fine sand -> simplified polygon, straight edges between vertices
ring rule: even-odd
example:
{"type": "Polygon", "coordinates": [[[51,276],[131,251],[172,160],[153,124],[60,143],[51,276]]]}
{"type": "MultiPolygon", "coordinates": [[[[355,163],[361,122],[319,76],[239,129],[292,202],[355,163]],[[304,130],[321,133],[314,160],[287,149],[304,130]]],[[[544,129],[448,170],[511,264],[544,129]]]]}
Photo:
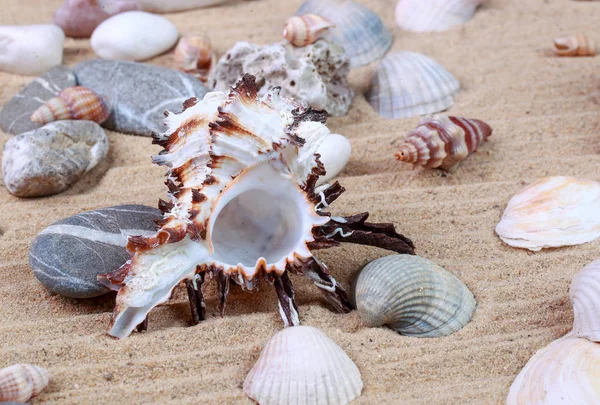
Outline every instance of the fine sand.
{"type": "MultiPolygon", "coordinates": [[[[526,184],[548,175],[570,175],[600,180],[600,58],[555,58],[550,52],[552,38],[582,31],[599,37],[600,3],[563,0],[490,0],[469,23],[442,33],[412,33],[396,30],[393,15],[395,0],[361,0],[379,14],[394,33],[393,50],[412,50],[435,58],[460,80],[462,88],[450,113],[485,120],[494,128],[493,137],[452,175],[407,167],[393,159],[393,149],[419,119],[387,120],[376,115],[362,96],[373,66],[352,71],[351,82],[357,93],[348,116],[328,120],[331,131],[344,134],[352,141],[353,155],[339,179],[348,190],[332,207],[340,216],[369,210],[372,221],[393,222],[399,231],[413,239],[419,254],[437,262],[464,281],[476,296],[478,307],[471,323],[453,336],[435,339],[404,338],[387,328],[360,328],[356,314],[339,315],[331,311],[316,288],[300,277],[293,277],[302,324],[318,327],[339,344],[357,364],[364,380],[364,391],[356,404],[413,403],[418,404],[459,403],[495,404],[503,401],[514,378],[534,352],[569,331],[573,313],[567,296],[571,277],[586,264],[600,257],[600,242],[533,253],[504,245],[493,231],[509,198],[526,184]]],[[[259,292],[247,293],[233,286],[224,317],[218,316],[214,283],[207,285],[208,320],[192,328],[185,289],[177,289],[173,300],[151,312],[148,332],[117,341],[106,336],[114,296],[85,300],[68,299],[49,293],[34,277],[27,262],[28,247],[37,233],[55,221],[88,210],[124,203],[154,204],[165,195],[164,168],[151,165],[150,156],[160,150],[148,138],[109,132],[111,150],[104,171],[96,170],[66,192],[49,198],[18,199],[0,187],[0,368],[20,361],[46,367],[53,376],[50,385],[33,403],[87,404],[148,403],[249,403],[240,387],[265,342],[282,327],[274,290],[264,282],[259,292]]],[[[241,39],[263,44],[279,41],[284,20],[294,13],[300,1],[261,0],[233,2],[225,6],[166,15],[183,33],[208,32],[220,55],[241,39]]],[[[368,261],[390,253],[373,248],[349,245],[317,253],[346,288],[353,276],[368,261]]],[[[2,0],[0,24],[48,23],[62,1],[2,0]]],[[[88,41],[67,39],[64,60],[69,65],[95,57],[88,41]]],[[[0,73],[0,106],[33,78],[0,73]]],[[[168,53],[149,61],[157,65],[174,66],[168,53]]],[[[0,133],[0,147],[11,136],[0,133]]]]}

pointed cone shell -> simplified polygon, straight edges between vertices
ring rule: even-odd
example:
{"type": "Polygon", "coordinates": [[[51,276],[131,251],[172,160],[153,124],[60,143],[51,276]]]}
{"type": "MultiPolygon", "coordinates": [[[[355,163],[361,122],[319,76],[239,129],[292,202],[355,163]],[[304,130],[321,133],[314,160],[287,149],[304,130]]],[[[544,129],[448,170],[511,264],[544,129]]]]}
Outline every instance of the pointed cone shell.
{"type": "Polygon", "coordinates": [[[261,405],[285,405],[289,404],[322,405],[346,404],[361,395],[363,385],[358,368],[341,348],[319,329],[308,326],[287,327],[273,336],[264,347],[258,360],[247,376],[243,386],[244,393],[261,405]]]}
{"type": "Polygon", "coordinates": [[[506,404],[511,405],[600,404],[600,344],[568,335],[553,342],[548,346],[540,350],[532,357],[521,371],[511,386],[506,404]]]}
{"type": "Polygon", "coordinates": [[[285,24],[283,30],[283,37],[295,46],[302,47],[314,43],[326,29],[336,26],[331,21],[318,15],[308,14],[307,15],[295,16],[288,19],[285,24]]]}
{"type": "Polygon", "coordinates": [[[588,339],[595,342],[600,342],[600,260],[597,260],[584,268],[574,276],[570,289],[570,299],[573,306],[574,316],[573,333],[579,337],[588,339]]]}
{"type": "Polygon", "coordinates": [[[50,122],[61,120],[86,120],[95,122],[101,124],[110,116],[110,110],[105,99],[89,89],[81,86],[75,86],[64,89],[60,92],[57,97],[52,98],[36,110],[32,115],[30,119],[34,122],[43,125],[50,122]]]}
{"type": "Polygon", "coordinates": [[[356,280],[354,297],[360,317],[367,326],[373,327],[386,325],[404,335],[420,337],[436,337],[449,335],[457,331],[469,322],[476,307],[476,303],[472,293],[460,280],[433,262],[417,256],[407,255],[392,255],[372,261],[364,267],[356,280]]]}
{"type": "Polygon", "coordinates": [[[597,52],[595,44],[593,40],[582,34],[578,34],[568,37],[558,38],[553,41],[554,45],[554,53],[558,56],[595,56],[597,52]]]}
{"type": "Polygon", "coordinates": [[[431,31],[443,31],[457,25],[462,24],[470,20],[483,0],[430,0],[426,1],[418,0],[399,0],[396,7],[396,21],[398,26],[405,30],[422,32],[431,31]]]}
{"type": "Polygon", "coordinates": [[[378,15],[368,8],[351,0],[307,0],[299,8],[296,15],[315,14],[326,18],[336,25],[328,30],[327,37],[343,46],[350,60],[351,67],[357,67],[366,65],[383,57],[392,44],[392,35],[385,27],[378,15]]]}
{"type": "Polygon", "coordinates": [[[459,82],[444,68],[431,58],[416,53],[403,51],[388,55],[378,64],[372,77],[370,85],[366,95],[367,100],[377,113],[385,118],[403,118],[434,113],[446,110],[455,103],[453,97],[460,87],[459,82]]]}
{"type": "Polygon", "coordinates": [[[37,395],[46,387],[49,381],[48,372],[44,369],[37,366],[25,364],[17,364],[0,370],[0,402],[7,401],[25,402],[37,395]]]}
{"type": "Polygon", "coordinates": [[[443,170],[452,171],[465,159],[479,147],[492,133],[491,127],[483,121],[442,115],[437,115],[422,119],[418,127],[408,133],[404,142],[396,153],[396,158],[401,161],[430,168],[439,168],[443,170]]]}
{"type": "Polygon", "coordinates": [[[206,69],[210,67],[211,63],[214,58],[214,54],[210,40],[205,36],[184,36],[179,41],[174,52],[174,57],[176,62],[182,70],[206,69]]]}
{"type": "Polygon", "coordinates": [[[556,176],[541,179],[525,188],[511,198],[501,219],[496,228],[496,233],[508,245],[536,251],[547,248],[581,244],[594,240],[600,236],[600,183],[589,180],[570,177],[556,176]]]}

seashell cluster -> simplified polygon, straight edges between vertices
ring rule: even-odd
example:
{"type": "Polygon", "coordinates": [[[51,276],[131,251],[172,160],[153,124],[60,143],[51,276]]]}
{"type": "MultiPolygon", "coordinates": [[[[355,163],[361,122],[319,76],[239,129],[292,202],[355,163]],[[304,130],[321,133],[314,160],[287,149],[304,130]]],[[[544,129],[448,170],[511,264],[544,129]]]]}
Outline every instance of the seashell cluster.
{"type": "Polygon", "coordinates": [[[283,37],[291,43],[292,45],[300,47],[314,43],[327,29],[335,26],[336,25],[326,18],[313,14],[306,14],[308,15],[295,16],[288,19],[285,24],[283,30],[283,37]]]}
{"type": "Polygon", "coordinates": [[[210,40],[205,36],[184,36],[178,42],[174,52],[174,59],[180,70],[194,75],[203,82],[206,82],[210,73],[214,70],[216,63],[216,56],[213,50],[210,40]]]}
{"type": "Polygon", "coordinates": [[[477,8],[482,4],[484,0],[430,0],[426,1],[418,0],[399,0],[396,7],[395,13],[397,25],[404,30],[423,32],[432,31],[444,31],[468,21],[472,18],[477,8]]]}
{"type": "Polygon", "coordinates": [[[56,97],[52,98],[39,107],[31,116],[30,120],[42,125],[55,121],[62,120],[86,120],[95,122],[99,124],[103,123],[110,115],[110,110],[108,102],[101,96],[87,88],[79,86],[73,86],[62,90],[56,97]]]}
{"type": "Polygon", "coordinates": [[[408,133],[403,143],[395,154],[396,158],[400,161],[427,168],[437,168],[451,172],[455,171],[462,161],[475,151],[492,133],[492,127],[480,120],[440,115],[435,115],[421,119],[418,127],[408,133]]]}
{"type": "Polygon", "coordinates": [[[306,0],[299,8],[295,15],[315,14],[331,21],[336,26],[328,29],[327,37],[341,45],[350,59],[350,67],[360,67],[382,58],[392,45],[392,35],[385,27],[378,15],[368,8],[351,0],[306,0]]]}
{"type": "Polygon", "coordinates": [[[324,124],[326,114],[279,96],[279,89],[273,89],[260,99],[254,76],[246,75],[228,92],[209,92],[203,100],[189,99],[180,114],[167,114],[167,133],[155,139],[164,149],[153,161],[168,168],[169,201],[161,201],[159,206],[165,215],[155,235],[129,237],[127,248],[134,256],[124,266],[112,273],[99,276],[99,280],[118,292],[109,334],[119,338],[127,337],[139,324],[144,325],[147,314],[157,305],[168,300],[174,287],[182,281],[187,282],[194,319],[201,320],[204,309],[201,287],[205,273],[213,274],[219,284],[220,309],[224,310],[230,280],[249,290],[254,289],[259,278],[266,277],[275,287],[285,325],[298,325],[299,319],[289,272],[305,275],[322,291],[338,311],[347,312],[351,308],[346,293],[330,274],[326,266],[312,256],[311,250],[332,247],[344,242],[372,245],[397,252],[414,254],[414,246],[410,240],[396,233],[393,224],[369,224],[367,213],[341,218],[324,211],[344,190],[338,183],[315,190],[316,181],[325,171],[315,152],[330,132],[324,124]]]}
{"type": "Polygon", "coordinates": [[[49,379],[48,372],[44,369],[37,366],[26,364],[17,364],[0,370],[0,402],[10,401],[21,402],[25,402],[36,396],[48,385],[49,379]]]}
{"type": "Polygon", "coordinates": [[[470,290],[457,278],[433,262],[417,256],[401,255],[392,255],[374,260],[365,266],[356,280],[354,297],[357,309],[364,324],[370,327],[386,325],[404,335],[419,337],[437,337],[449,335],[459,330],[470,321],[476,306],[476,302],[470,290]]]}
{"type": "Polygon", "coordinates": [[[396,119],[429,114],[443,111],[452,106],[454,102],[453,98],[460,88],[459,82],[444,68],[431,58],[417,53],[402,51],[387,55],[376,67],[366,94],[366,99],[376,112],[383,117],[396,119]]]}
{"type": "Polygon", "coordinates": [[[554,52],[557,56],[595,56],[597,53],[595,42],[584,34],[579,34],[570,36],[558,38],[553,40],[554,52]]]}
{"type": "Polygon", "coordinates": [[[507,244],[514,247],[525,248],[535,252],[542,249],[581,244],[600,238],[600,183],[590,180],[561,176],[542,178],[526,187],[510,199],[500,221],[496,227],[496,233],[507,244]]]}
{"type": "Polygon", "coordinates": [[[258,360],[248,374],[243,385],[245,394],[261,405],[289,405],[293,404],[318,405],[338,405],[346,404],[360,396],[363,386],[360,373],[356,365],[340,347],[319,329],[308,326],[297,326],[284,329],[273,336],[264,347],[258,360]]]}

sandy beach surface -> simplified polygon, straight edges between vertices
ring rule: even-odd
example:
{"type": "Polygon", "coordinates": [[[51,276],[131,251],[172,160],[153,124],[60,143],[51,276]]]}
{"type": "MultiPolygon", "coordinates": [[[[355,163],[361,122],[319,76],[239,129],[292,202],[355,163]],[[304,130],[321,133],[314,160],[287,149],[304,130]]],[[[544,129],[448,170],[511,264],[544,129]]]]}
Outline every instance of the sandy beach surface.
{"type": "MultiPolygon", "coordinates": [[[[356,313],[340,315],[331,311],[317,288],[302,278],[293,277],[302,323],[320,328],[346,351],[363,374],[364,392],[355,404],[495,404],[504,402],[511,382],[534,352],[569,331],[573,316],[567,293],[572,276],[586,264],[600,257],[600,240],[588,244],[533,253],[508,247],[493,232],[509,198],[526,184],[546,175],[568,175],[600,180],[600,58],[553,58],[550,45],[555,37],[582,32],[599,37],[600,2],[560,0],[489,0],[469,23],[442,33],[405,33],[394,27],[394,0],[360,0],[377,12],[394,35],[393,51],[408,50],[432,56],[460,80],[462,87],[450,114],[486,120],[494,129],[493,137],[453,174],[411,168],[394,160],[393,151],[406,132],[415,126],[419,119],[385,120],[376,114],[363,97],[373,66],[353,70],[349,79],[357,94],[347,116],[328,119],[329,128],[350,138],[354,154],[338,179],[348,190],[332,207],[337,216],[369,211],[374,222],[393,222],[399,231],[414,240],[419,254],[437,262],[464,281],[476,296],[478,307],[471,323],[452,336],[433,339],[408,338],[385,328],[361,328],[356,313]]],[[[177,290],[172,300],[151,312],[148,332],[117,341],[105,335],[115,296],[77,301],[52,294],[35,279],[28,265],[27,251],[34,236],[53,222],[80,212],[118,204],[137,203],[155,206],[158,198],[165,196],[164,169],[151,164],[150,156],[161,150],[149,138],[110,132],[109,162],[60,195],[35,199],[19,199],[0,187],[0,368],[19,362],[37,364],[50,370],[52,382],[33,403],[90,404],[154,403],[167,404],[205,403],[234,404],[250,403],[240,388],[266,340],[283,327],[274,290],[264,281],[259,292],[247,293],[233,286],[224,317],[218,315],[214,281],[207,289],[208,320],[189,328],[191,317],[184,287],[177,290]]],[[[185,34],[207,32],[220,55],[241,39],[261,44],[279,41],[284,20],[294,13],[301,1],[235,1],[223,6],[165,15],[185,34]]],[[[349,245],[317,253],[346,288],[364,263],[390,253],[373,248],[349,245]]],[[[0,24],[49,23],[62,0],[1,0],[0,24]]],[[[66,39],[64,62],[69,65],[96,57],[87,40],[66,39]]],[[[30,78],[0,72],[0,106],[6,103],[30,78]]],[[[150,60],[154,64],[175,67],[170,53],[150,60]]],[[[0,132],[0,148],[12,136],[0,132]]]]}

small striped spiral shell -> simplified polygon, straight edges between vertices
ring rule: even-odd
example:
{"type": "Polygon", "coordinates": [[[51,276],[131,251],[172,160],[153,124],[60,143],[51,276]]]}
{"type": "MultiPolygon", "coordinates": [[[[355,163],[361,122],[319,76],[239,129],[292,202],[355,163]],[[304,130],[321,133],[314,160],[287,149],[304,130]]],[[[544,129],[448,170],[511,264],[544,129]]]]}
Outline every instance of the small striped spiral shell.
{"type": "Polygon", "coordinates": [[[208,69],[211,65],[214,55],[210,40],[205,36],[199,35],[201,36],[185,36],[180,39],[175,49],[174,54],[175,61],[181,70],[188,71],[199,69],[208,69]]]}
{"type": "Polygon", "coordinates": [[[79,86],[74,86],[63,89],[56,97],[50,99],[36,110],[32,115],[30,120],[42,125],[55,121],[62,120],[86,120],[95,122],[101,124],[110,116],[110,110],[107,101],[101,96],[87,88],[79,86]]]}
{"type": "Polygon", "coordinates": [[[25,402],[37,395],[46,387],[49,381],[48,372],[44,369],[37,366],[26,364],[17,364],[0,370],[0,402],[8,401],[25,402]]]}
{"type": "Polygon", "coordinates": [[[329,19],[313,14],[306,14],[304,15],[291,17],[286,22],[283,29],[283,37],[295,46],[300,47],[309,45],[315,42],[326,29],[336,26],[329,19]]]}
{"type": "Polygon", "coordinates": [[[426,117],[421,120],[418,127],[408,133],[403,143],[395,155],[398,160],[427,168],[437,168],[451,172],[457,168],[461,161],[465,159],[478,148],[478,146],[492,134],[492,128],[483,121],[442,115],[435,115],[431,117],[426,117]]]}
{"type": "Polygon", "coordinates": [[[554,39],[554,53],[558,56],[595,56],[597,53],[595,42],[584,34],[578,34],[570,36],[554,39]]]}

